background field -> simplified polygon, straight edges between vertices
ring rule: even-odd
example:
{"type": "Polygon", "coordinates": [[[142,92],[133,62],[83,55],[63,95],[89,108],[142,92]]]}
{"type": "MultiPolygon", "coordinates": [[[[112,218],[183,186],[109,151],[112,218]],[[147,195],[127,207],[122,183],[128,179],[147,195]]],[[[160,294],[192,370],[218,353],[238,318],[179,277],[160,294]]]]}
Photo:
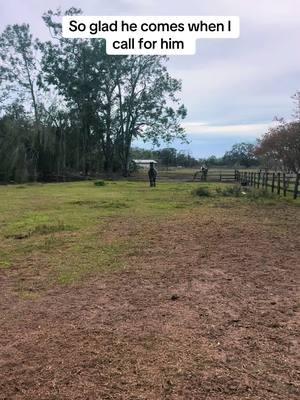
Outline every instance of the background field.
{"type": "Polygon", "coordinates": [[[299,304],[300,214],[299,201],[273,196],[221,194],[226,184],[211,183],[202,185],[209,195],[198,196],[193,193],[200,183],[160,183],[152,191],[144,181],[106,182],[105,186],[96,186],[91,181],[76,183],[20,185],[0,187],[0,331],[0,399],[207,399],[299,399],[299,304]]]}

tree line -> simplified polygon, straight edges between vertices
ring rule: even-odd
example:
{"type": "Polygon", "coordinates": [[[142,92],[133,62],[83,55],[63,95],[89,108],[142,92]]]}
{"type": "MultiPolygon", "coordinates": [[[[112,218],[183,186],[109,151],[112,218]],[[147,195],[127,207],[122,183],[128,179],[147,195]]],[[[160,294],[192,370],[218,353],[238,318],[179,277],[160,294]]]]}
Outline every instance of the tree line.
{"type": "MultiPolygon", "coordinates": [[[[28,24],[8,25],[0,35],[0,180],[26,181],[38,179],[42,180],[74,173],[84,175],[116,171],[122,172],[124,176],[128,175],[131,146],[134,139],[141,138],[145,141],[150,141],[155,145],[161,141],[170,142],[175,138],[185,139],[185,134],[179,122],[186,116],[186,109],[179,99],[182,82],[171,77],[166,68],[167,58],[159,56],[112,56],[106,54],[105,41],[97,39],[67,39],[62,37],[61,11],[54,12],[50,10],[43,15],[43,19],[50,32],[49,40],[44,42],[33,38],[28,24]]],[[[65,15],[81,15],[81,10],[72,8],[66,11],[65,15]]]]}
{"type": "Polygon", "coordinates": [[[255,154],[255,145],[248,143],[237,143],[232,146],[231,150],[227,151],[222,157],[217,157],[213,155],[206,158],[195,158],[190,154],[185,152],[179,151],[175,148],[171,147],[153,150],[148,150],[140,148],[132,148],[131,153],[131,159],[153,159],[159,162],[160,165],[166,167],[180,167],[193,168],[205,165],[209,167],[235,167],[242,166],[247,168],[261,165],[261,160],[255,154]]]}

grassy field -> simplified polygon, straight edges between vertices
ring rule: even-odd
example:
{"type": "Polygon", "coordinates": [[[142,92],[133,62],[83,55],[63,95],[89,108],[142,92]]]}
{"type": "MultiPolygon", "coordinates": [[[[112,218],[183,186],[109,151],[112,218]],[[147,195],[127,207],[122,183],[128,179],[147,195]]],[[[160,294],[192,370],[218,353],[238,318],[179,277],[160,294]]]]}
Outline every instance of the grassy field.
{"type": "MultiPolygon", "coordinates": [[[[34,258],[39,258],[45,266],[45,272],[48,280],[64,283],[74,282],[93,272],[118,266],[117,258],[122,251],[133,245],[128,237],[121,235],[117,235],[112,242],[106,243],[102,236],[107,227],[107,221],[111,219],[128,218],[155,220],[160,217],[176,213],[181,210],[197,207],[199,200],[191,195],[192,186],[185,184],[168,184],[160,185],[154,190],[149,190],[147,183],[121,182],[107,182],[104,187],[95,186],[93,182],[84,183],[23,185],[0,187],[0,215],[1,233],[0,256],[0,268],[8,269],[13,265],[21,265],[34,258]]],[[[28,269],[35,268],[32,264],[28,269]]]]}
{"type": "MultiPolygon", "coordinates": [[[[195,196],[192,192],[198,184],[176,183],[166,183],[158,185],[154,190],[150,190],[145,182],[141,183],[122,181],[124,182],[108,182],[102,187],[95,186],[93,182],[58,184],[45,184],[23,185],[0,187],[0,224],[1,228],[0,257],[0,269],[6,269],[18,265],[21,269],[17,275],[23,280],[22,274],[35,273],[43,276],[46,285],[56,282],[65,283],[75,282],[94,272],[109,268],[121,268],[126,261],[120,256],[133,246],[131,238],[121,234],[108,243],[103,237],[107,227],[107,221],[117,219],[127,219],[132,217],[136,220],[158,222],[172,215],[179,215],[188,210],[207,210],[225,202],[232,205],[242,203],[246,200],[229,197],[209,196],[195,196]],[[44,266],[43,270],[34,271],[35,264],[30,261],[40,259],[44,266]],[[21,267],[28,262],[26,270],[21,267]]],[[[259,199],[261,203],[276,204],[282,201],[275,198],[259,199]]],[[[209,184],[200,187],[207,187],[214,195],[216,188],[223,185],[209,184]]]]}
{"type": "Polygon", "coordinates": [[[107,181],[104,186],[97,186],[90,182],[0,186],[0,399],[154,399],[231,399],[298,399],[300,394],[297,382],[297,338],[299,334],[299,295],[300,211],[299,202],[255,191],[244,194],[225,184],[161,183],[151,190],[146,182],[107,181]]]}

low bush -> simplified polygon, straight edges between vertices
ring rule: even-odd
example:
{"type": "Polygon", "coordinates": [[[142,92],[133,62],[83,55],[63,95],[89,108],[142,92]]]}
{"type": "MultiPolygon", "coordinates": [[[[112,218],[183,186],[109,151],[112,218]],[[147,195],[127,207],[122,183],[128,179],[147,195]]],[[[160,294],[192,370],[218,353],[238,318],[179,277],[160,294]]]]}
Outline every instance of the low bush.
{"type": "Polygon", "coordinates": [[[96,186],[105,186],[106,182],[105,184],[105,181],[101,180],[97,181],[95,181],[94,184],[96,186]]]}
{"type": "Polygon", "coordinates": [[[234,186],[217,187],[216,189],[216,193],[221,196],[228,197],[239,197],[243,194],[242,189],[240,185],[232,185],[234,186]]]}
{"type": "Polygon", "coordinates": [[[201,186],[193,190],[193,194],[200,197],[210,197],[211,195],[211,194],[208,188],[207,187],[203,187],[201,186]]]}

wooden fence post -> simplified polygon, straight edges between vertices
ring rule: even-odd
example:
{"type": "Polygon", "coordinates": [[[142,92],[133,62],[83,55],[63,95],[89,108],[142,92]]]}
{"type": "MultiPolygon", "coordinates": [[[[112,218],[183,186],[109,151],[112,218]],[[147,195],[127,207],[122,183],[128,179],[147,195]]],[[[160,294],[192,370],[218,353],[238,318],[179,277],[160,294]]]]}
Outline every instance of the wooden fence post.
{"type": "Polygon", "coordinates": [[[257,186],[259,189],[260,186],[261,172],[258,173],[258,179],[257,186]]]}
{"type": "Polygon", "coordinates": [[[270,173],[266,172],[265,183],[266,190],[268,190],[268,186],[269,174],[270,173]]]}
{"type": "Polygon", "coordinates": [[[287,174],[283,173],[283,193],[286,198],[287,189],[286,180],[286,175],[287,174]]]}
{"type": "Polygon", "coordinates": [[[272,193],[274,193],[275,183],[275,174],[273,171],[272,178],[272,182],[271,189],[272,193]]]}
{"type": "Polygon", "coordinates": [[[299,187],[300,174],[298,172],[296,175],[296,178],[294,190],[294,199],[297,199],[299,187]]]}
{"type": "Polygon", "coordinates": [[[277,175],[277,194],[280,195],[281,187],[280,172],[278,172],[277,175]]]}
{"type": "Polygon", "coordinates": [[[255,189],[256,186],[256,178],[257,174],[258,173],[254,172],[254,180],[253,185],[255,189]]]}

